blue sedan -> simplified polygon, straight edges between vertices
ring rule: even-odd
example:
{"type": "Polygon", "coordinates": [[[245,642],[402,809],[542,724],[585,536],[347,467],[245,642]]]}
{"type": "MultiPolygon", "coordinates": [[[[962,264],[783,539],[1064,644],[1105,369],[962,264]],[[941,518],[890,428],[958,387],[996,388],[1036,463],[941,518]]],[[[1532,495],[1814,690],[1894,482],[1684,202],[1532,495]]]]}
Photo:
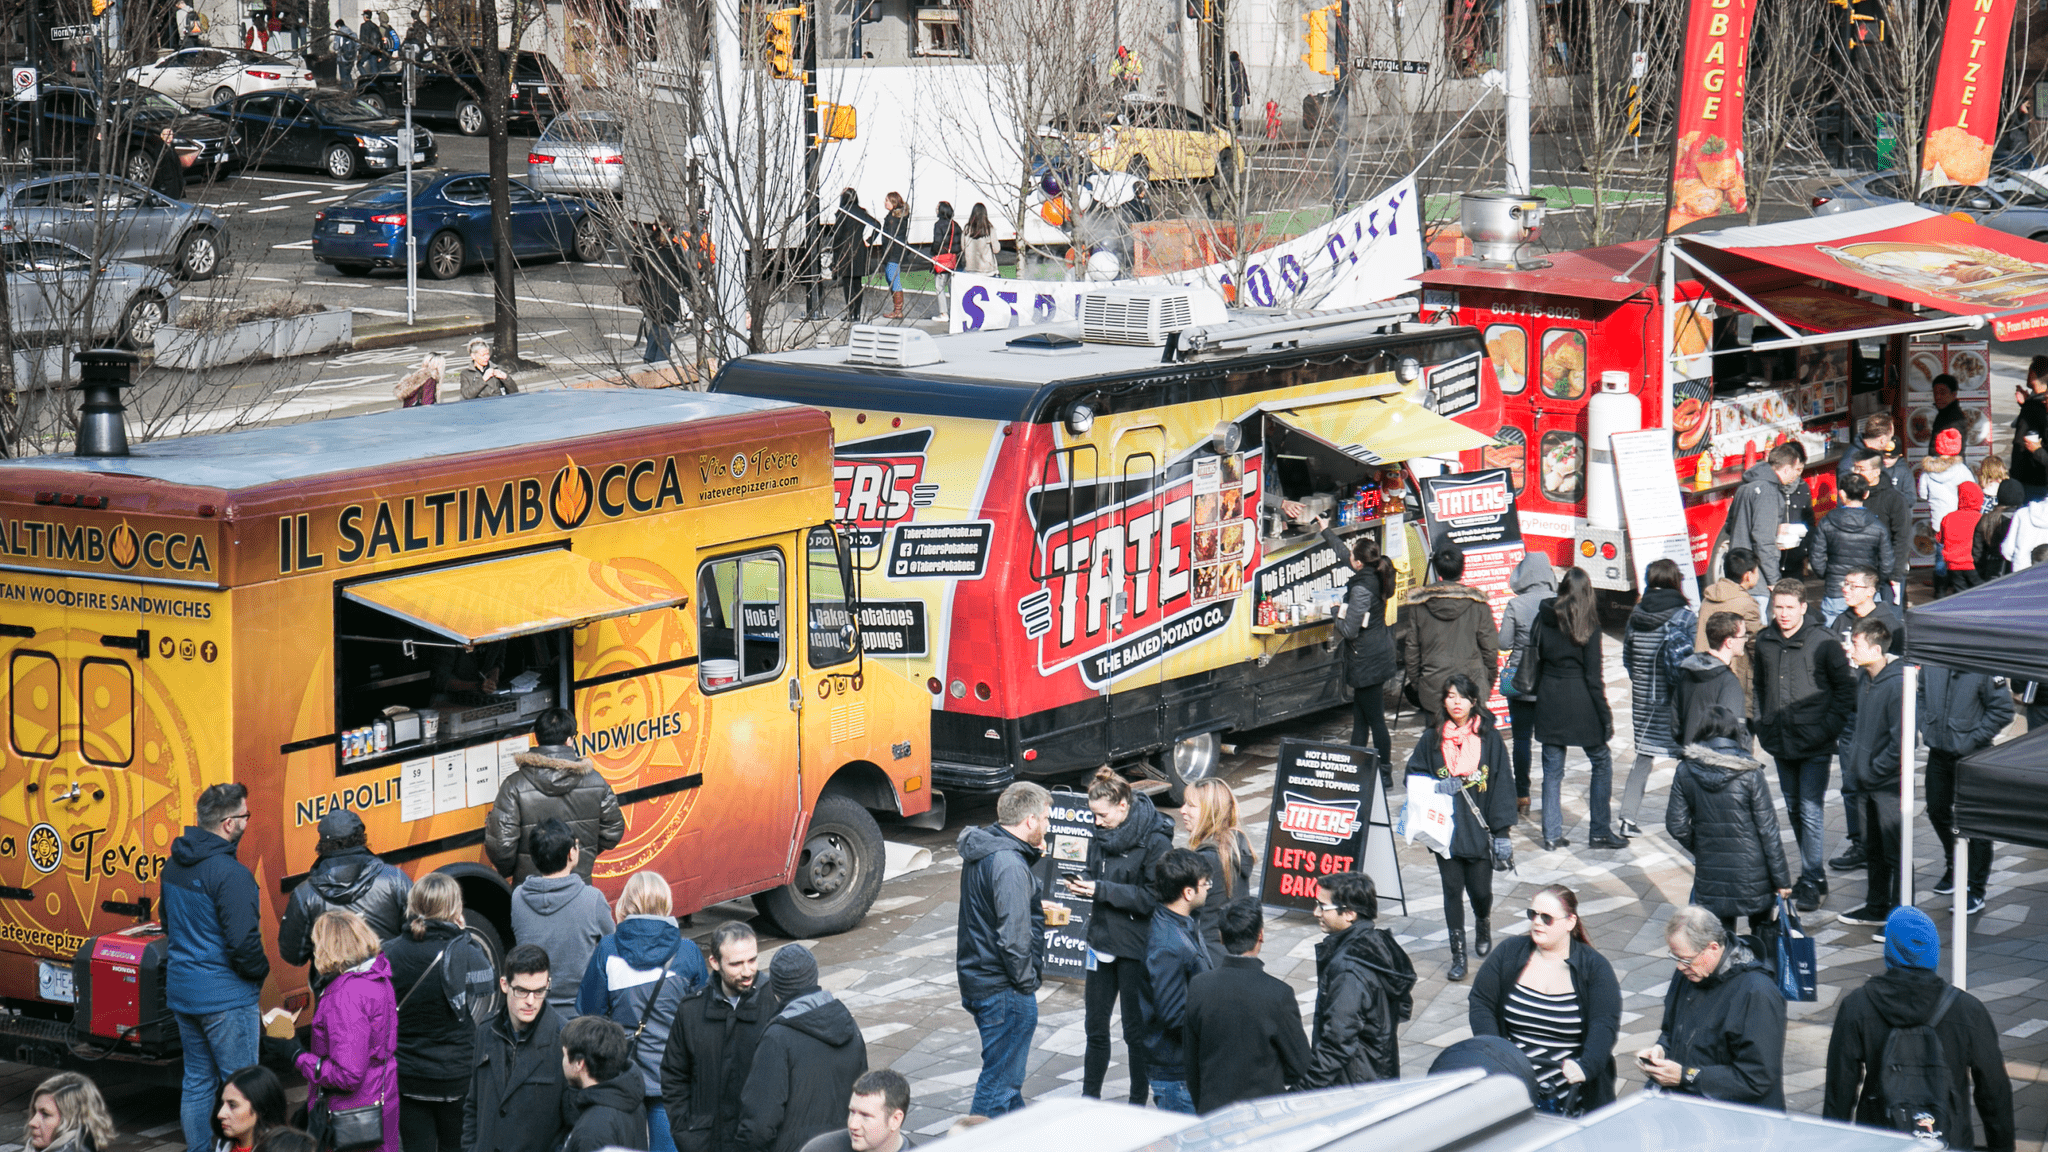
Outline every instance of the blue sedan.
{"type": "MultiPolygon", "coordinates": [[[[469,266],[495,259],[488,175],[426,169],[413,172],[413,230],[424,271],[435,280],[453,279],[469,266]]],[[[382,178],[316,215],[312,232],[313,258],[349,275],[363,275],[378,267],[403,267],[406,228],[404,175],[382,178]]],[[[564,257],[585,262],[601,259],[606,248],[602,228],[583,200],[539,194],[516,179],[510,182],[510,235],[515,261],[535,257],[564,257]]]]}

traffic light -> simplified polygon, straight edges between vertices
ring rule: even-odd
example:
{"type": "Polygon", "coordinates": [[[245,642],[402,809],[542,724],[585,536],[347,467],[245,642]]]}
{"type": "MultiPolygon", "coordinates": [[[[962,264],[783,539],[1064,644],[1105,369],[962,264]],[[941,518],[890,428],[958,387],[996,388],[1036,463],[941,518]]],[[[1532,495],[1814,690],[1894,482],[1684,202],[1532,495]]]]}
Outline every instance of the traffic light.
{"type": "Polygon", "coordinates": [[[1300,58],[1315,72],[1329,76],[1339,75],[1335,53],[1339,48],[1341,33],[1339,22],[1341,3],[1333,3],[1311,11],[1302,17],[1309,25],[1307,35],[1308,53],[1300,58]]]}
{"type": "Polygon", "coordinates": [[[801,79],[803,75],[799,58],[799,38],[803,33],[804,7],[774,10],[767,15],[767,34],[766,59],[771,75],[779,79],[801,79]]]}

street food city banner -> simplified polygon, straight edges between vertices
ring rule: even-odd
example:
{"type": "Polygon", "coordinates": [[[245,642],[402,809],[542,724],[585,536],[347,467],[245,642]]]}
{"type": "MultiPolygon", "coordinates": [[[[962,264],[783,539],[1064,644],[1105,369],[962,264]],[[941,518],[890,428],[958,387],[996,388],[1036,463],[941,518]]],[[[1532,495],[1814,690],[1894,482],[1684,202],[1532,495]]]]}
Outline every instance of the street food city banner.
{"type": "MultiPolygon", "coordinates": [[[[1465,570],[1461,582],[1486,595],[1497,628],[1506,606],[1516,596],[1510,581],[1525,552],[1509,469],[1497,468],[1420,479],[1423,527],[1428,552],[1448,543],[1464,552],[1465,570]]],[[[1552,444],[1546,436],[1538,464],[1547,473],[1584,472],[1584,461],[1571,454],[1581,451],[1575,438],[1552,444]]],[[[1507,705],[1498,676],[1487,704],[1499,720],[1507,722],[1507,705]]],[[[1438,702],[1422,701],[1423,706],[1434,711],[1438,702]]],[[[1511,653],[1499,653],[1503,668],[1511,653]]]]}
{"type": "Polygon", "coordinates": [[[1754,10],[1752,0],[1690,0],[1684,43],[1676,144],[1666,229],[1669,233],[1699,220],[1747,211],[1743,133],[1747,61],[1754,10]]]}
{"type": "Polygon", "coordinates": [[[1319,877],[1355,870],[1372,877],[1382,909],[1395,901],[1407,912],[1389,812],[1374,751],[1347,745],[1282,740],[1274,779],[1261,898],[1267,906],[1313,911],[1319,877]]]}
{"type": "Polygon", "coordinates": [[[1686,235],[1681,241],[1723,274],[1743,268],[1742,261],[1764,264],[1836,285],[1957,315],[1987,317],[2000,340],[2048,335],[2048,245],[1913,205],[1900,203],[1832,215],[1686,235]]]}
{"type": "Polygon", "coordinates": [[[1928,107],[1927,133],[1922,150],[1922,190],[1953,184],[1980,185],[1988,178],[1999,129],[2001,97],[2008,43],[2015,7],[2014,0],[1950,0],[1938,65],[1928,107]]]}
{"type": "Polygon", "coordinates": [[[1089,847],[1097,826],[1085,794],[1068,790],[1053,790],[1050,797],[1050,820],[1045,849],[1034,869],[1038,884],[1038,897],[1069,909],[1067,924],[1048,923],[1044,931],[1044,975],[1083,979],[1089,967],[1086,941],[1093,908],[1093,899],[1076,895],[1060,883],[1064,878],[1097,879],[1086,874],[1089,847]]]}
{"type": "Polygon", "coordinates": [[[1403,181],[1316,230],[1250,255],[1240,282],[1234,260],[1152,277],[1097,282],[1021,280],[956,273],[951,277],[949,332],[959,332],[1077,321],[1078,300],[1084,293],[1111,288],[1183,285],[1208,287],[1247,307],[1347,307],[1391,298],[1415,290],[1414,280],[1425,268],[1416,186],[1411,178],[1403,181]]]}

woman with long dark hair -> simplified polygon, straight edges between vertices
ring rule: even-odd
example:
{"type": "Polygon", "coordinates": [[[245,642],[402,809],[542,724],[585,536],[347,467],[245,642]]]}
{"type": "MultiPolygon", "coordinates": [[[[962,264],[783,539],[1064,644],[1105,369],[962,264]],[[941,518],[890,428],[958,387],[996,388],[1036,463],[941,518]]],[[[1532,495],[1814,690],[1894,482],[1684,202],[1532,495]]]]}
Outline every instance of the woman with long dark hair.
{"type": "Polygon", "coordinates": [[[1517,816],[1511,761],[1480,689],[1463,673],[1454,673],[1447,679],[1437,715],[1438,723],[1424,732],[1407,762],[1411,791],[1424,786],[1413,778],[1430,779],[1439,792],[1451,795],[1452,829],[1448,853],[1437,857],[1451,956],[1447,979],[1461,981],[1467,973],[1463,917],[1465,903],[1469,900],[1475,919],[1475,950],[1483,958],[1491,951],[1490,922],[1493,871],[1517,816]]]}
{"type": "Polygon", "coordinates": [[[1774,963],[1778,930],[1775,915],[1777,897],[1791,896],[1792,882],[1783,848],[1777,808],[1761,764],[1750,755],[1742,716],[1717,703],[1706,708],[1693,742],[1685,747],[1670,789],[1665,828],[1670,839],[1694,858],[1694,890],[1691,902],[1716,914],[1731,937],[1737,915],[1746,916],[1760,955],[1774,963]]]}
{"type": "MultiPolygon", "coordinates": [[[[1385,558],[1377,541],[1362,536],[1348,550],[1352,574],[1346,586],[1344,611],[1334,622],[1343,643],[1343,670],[1345,681],[1354,691],[1351,745],[1364,748],[1369,737],[1376,753],[1384,786],[1391,786],[1391,739],[1385,716],[1384,685],[1395,674],[1398,665],[1392,629],[1387,625],[1385,607],[1397,584],[1392,563],[1385,558]]],[[[1323,536],[1342,555],[1347,551],[1342,540],[1326,528],[1323,536]]]]}
{"type": "Polygon", "coordinates": [[[833,276],[846,299],[849,318],[855,324],[862,320],[862,282],[868,273],[869,253],[866,237],[874,222],[860,203],[855,189],[848,187],[841,191],[838,213],[830,232],[833,263],[833,276]]]}
{"type": "Polygon", "coordinates": [[[1543,750],[1543,848],[1565,848],[1561,800],[1566,748],[1583,748],[1593,769],[1589,802],[1592,847],[1607,849],[1626,848],[1627,842],[1610,832],[1611,757],[1608,745],[1613,736],[1613,722],[1602,675],[1602,637],[1591,579],[1584,570],[1574,566],[1563,573],[1557,597],[1540,607],[1526,659],[1537,662],[1539,709],[1534,733],[1543,750]]]}
{"type": "Polygon", "coordinates": [[[968,273],[993,277],[999,274],[997,259],[1000,243],[994,236],[994,227],[985,204],[978,201],[971,209],[963,242],[963,266],[968,273]]]}
{"type": "Polygon", "coordinates": [[[1573,890],[1558,884],[1538,890],[1527,909],[1530,925],[1528,936],[1507,936],[1474,977],[1467,1018],[1473,1035],[1504,1036],[1527,1056],[1537,1072],[1540,1110],[1573,1116],[1613,1101],[1616,1075],[1612,1054],[1620,1028],[1621,991],[1611,965],[1592,945],[1573,890]]]}
{"type": "Polygon", "coordinates": [[[1089,843],[1084,878],[1063,878],[1069,892],[1094,900],[1087,938],[1095,965],[1087,974],[1084,992],[1084,1096],[1099,1099],[1110,1056],[1110,1016],[1121,1001],[1123,1031],[1130,1067],[1129,1102],[1143,1107],[1149,1094],[1144,1054],[1146,1031],[1142,999],[1146,985],[1145,964],[1154,901],[1152,886],[1154,865],[1172,846],[1172,822],[1112,768],[1105,766],[1091,780],[1086,797],[1098,828],[1089,843]]]}
{"type": "Polygon", "coordinates": [[[287,1098],[281,1082],[275,1073],[259,1065],[251,1065],[229,1075],[218,1091],[212,1121],[216,1152],[248,1152],[275,1130],[287,1127],[287,1098]]]}

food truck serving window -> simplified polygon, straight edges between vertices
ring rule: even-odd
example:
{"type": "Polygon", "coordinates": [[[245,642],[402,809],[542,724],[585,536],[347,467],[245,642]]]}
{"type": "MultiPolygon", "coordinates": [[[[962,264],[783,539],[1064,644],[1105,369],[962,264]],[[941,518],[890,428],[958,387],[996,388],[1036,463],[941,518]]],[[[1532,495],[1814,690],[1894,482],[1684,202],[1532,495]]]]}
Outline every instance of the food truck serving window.
{"type": "Polygon", "coordinates": [[[784,591],[783,562],[779,553],[769,550],[722,558],[704,563],[698,571],[700,684],[705,692],[716,692],[777,677],[784,666],[784,591]]]}
{"type": "Polygon", "coordinates": [[[644,569],[627,572],[566,549],[551,549],[343,585],[336,606],[337,726],[343,772],[357,771],[433,749],[461,747],[529,730],[540,711],[568,706],[573,627],[601,619],[673,608],[688,601],[685,594],[644,569]]]}

